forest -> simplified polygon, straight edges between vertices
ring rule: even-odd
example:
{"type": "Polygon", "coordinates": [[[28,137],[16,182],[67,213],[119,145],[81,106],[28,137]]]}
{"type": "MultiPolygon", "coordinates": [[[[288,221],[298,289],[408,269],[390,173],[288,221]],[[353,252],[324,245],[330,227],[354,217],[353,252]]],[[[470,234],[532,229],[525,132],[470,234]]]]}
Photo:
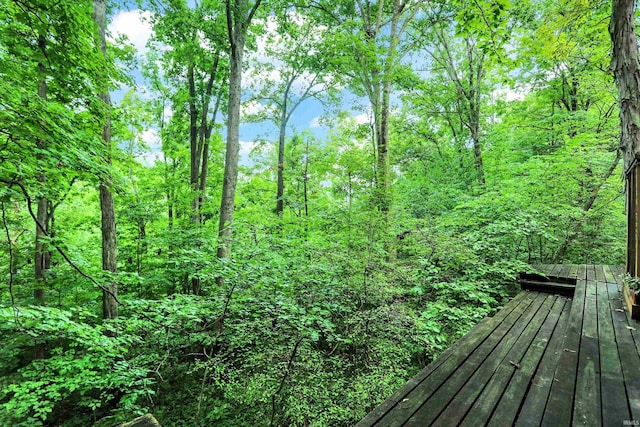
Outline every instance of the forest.
{"type": "Polygon", "coordinates": [[[618,93],[611,63],[611,2],[596,0],[157,0],[120,2],[103,0],[0,0],[0,426],[111,426],[151,412],[163,426],[350,426],[360,419],[482,319],[493,314],[518,292],[517,274],[541,263],[625,264],[626,223],[618,93]]]}

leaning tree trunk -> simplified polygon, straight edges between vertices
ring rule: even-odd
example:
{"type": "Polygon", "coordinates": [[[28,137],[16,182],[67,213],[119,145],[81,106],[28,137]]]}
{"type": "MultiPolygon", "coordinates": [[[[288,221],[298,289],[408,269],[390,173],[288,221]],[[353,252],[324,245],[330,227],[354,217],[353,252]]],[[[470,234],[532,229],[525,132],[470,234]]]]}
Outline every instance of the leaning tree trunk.
{"type": "MultiPolygon", "coordinates": [[[[114,200],[112,192],[112,178],[110,174],[101,181],[99,188],[102,226],[102,269],[113,274],[103,292],[103,319],[114,319],[118,317],[117,284],[115,277],[117,270],[117,245],[114,200]]],[[[104,120],[102,134],[107,164],[111,165],[111,126],[109,109],[111,105],[110,96],[106,88],[107,76],[101,76],[101,82],[103,86],[103,90],[99,95],[102,100],[107,111],[104,120]]],[[[94,20],[98,26],[100,50],[105,60],[107,60],[105,31],[106,23],[106,0],[94,0],[94,20]]]]}

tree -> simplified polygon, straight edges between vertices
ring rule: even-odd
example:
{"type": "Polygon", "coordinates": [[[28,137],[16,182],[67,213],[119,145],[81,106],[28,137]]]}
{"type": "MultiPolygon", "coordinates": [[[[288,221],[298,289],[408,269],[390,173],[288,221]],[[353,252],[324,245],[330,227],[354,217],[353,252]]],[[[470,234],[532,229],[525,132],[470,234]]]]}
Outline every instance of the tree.
{"type": "Polygon", "coordinates": [[[636,162],[640,155],[640,65],[638,61],[638,44],[635,29],[635,2],[631,0],[613,0],[612,11],[609,29],[613,45],[611,68],[613,69],[619,96],[618,100],[620,112],[620,149],[624,154],[624,171],[626,176],[627,210],[628,225],[627,236],[627,272],[633,276],[638,276],[638,262],[640,250],[640,235],[637,224],[638,214],[638,168],[636,162]]]}
{"type": "MultiPolygon", "coordinates": [[[[103,290],[103,319],[114,319],[118,317],[118,287],[116,279],[117,269],[117,244],[116,223],[112,178],[110,170],[102,179],[99,186],[102,224],[101,228],[102,240],[102,269],[110,273],[109,283],[103,290]]],[[[104,150],[107,167],[111,167],[111,115],[110,111],[111,103],[108,87],[108,73],[99,77],[101,91],[98,96],[103,101],[103,121],[102,138],[104,142],[104,150]]],[[[106,27],[107,23],[106,10],[106,0],[94,0],[94,10],[93,17],[98,29],[99,50],[103,58],[103,64],[107,64],[106,27]]],[[[109,69],[104,66],[103,70],[109,69]]]]}
{"type": "Polygon", "coordinates": [[[235,195],[237,183],[239,152],[240,145],[239,140],[240,108],[242,84],[242,74],[243,58],[248,30],[254,16],[260,6],[262,0],[256,0],[252,3],[247,0],[226,0],[226,10],[228,37],[230,44],[229,92],[227,114],[227,135],[224,179],[223,183],[218,234],[219,238],[217,254],[219,258],[229,258],[231,252],[233,219],[235,204],[235,195]]]}
{"type": "Polygon", "coordinates": [[[543,138],[549,141],[546,151],[562,161],[577,151],[592,153],[589,157],[578,156],[580,164],[576,169],[567,167],[565,173],[574,175],[580,186],[572,190],[576,212],[569,221],[552,261],[562,262],[572,246],[580,242],[578,238],[598,215],[592,211],[598,200],[601,191],[618,166],[621,156],[616,139],[616,126],[613,119],[616,105],[613,86],[607,65],[609,61],[608,55],[606,23],[609,12],[605,4],[582,3],[578,4],[551,4],[535,11],[542,19],[524,22],[533,31],[524,33],[519,39],[521,50],[521,62],[533,77],[528,80],[529,85],[541,86],[537,92],[548,104],[544,108],[546,118],[531,127],[545,130],[543,138]]]}
{"type": "Polygon", "coordinates": [[[226,71],[226,52],[229,44],[225,41],[224,24],[225,15],[218,2],[209,2],[197,3],[191,8],[186,1],[172,2],[168,7],[156,11],[153,19],[155,38],[166,45],[171,46],[171,50],[163,53],[165,73],[176,88],[172,101],[175,112],[174,119],[181,119],[185,104],[188,118],[189,146],[189,182],[192,191],[191,210],[191,220],[194,224],[203,222],[202,212],[208,175],[210,142],[220,108],[224,99],[226,71]]]}
{"type": "MultiPolygon", "coordinates": [[[[455,115],[459,121],[467,130],[471,137],[477,181],[481,188],[485,186],[485,178],[482,154],[481,129],[481,119],[482,97],[485,92],[483,85],[486,74],[485,61],[485,53],[478,47],[478,40],[470,37],[465,37],[458,52],[454,51],[447,40],[450,39],[450,34],[446,34],[440,27],[436,32],[440,48],[437,56],[433,56],[439,66],[443,67],[456,90],[455,109],[455,115]],[[456,57],[461,50],[463,59],[458,66],[456,57]]],[[[451,125],[455,120],[450,117],[451,125]]]]}
{"type": "MultiPolygon", "coordinates": [[[[50,221],[49,208],[50,202],[46,196],[42,195],[37,198],[37,207],[35,231],[36,240],[35,247],[34,273],[37,286],[34,290],[34,296],[38,304],[45,305],[45,292],[44,288],[46,280],[46,271],[50,268],[51,258],[51,250],[45,247],[45,238],[50,234],[50,221]]],[[[45,63],[45,59],[47,55],[47,42],[45,34],[38,34],[37,40],[37,45],[39,50],[38,73],[38,95],[42,100],[46,102],[47,94],[47,71],[45,63]]],[[[43,185],[46,183],[46,173],[43,165],[43,154],[47,149],[47,144],[44,138],[38,137],[36,141],[36,148],[41,151],[36,157],[38,165],[38,170],[37,181],[43,185]]],[[[43,348],[36,347],[36,358],[44,358],[44,353],[43,348]]]]}
{"type": "Polygon", "coordinates": [[[613,44],[613,49],[611,63],[619,93],[620,121],[621,128],[620,141],[620,146],[624,153],[625,172],[627,172],[631,164],[640,154],[640,66],[638,62],[638,46],[635,28],[635,2],[631,0],[613,0],[612,13],[609,30],[613,44]]]}

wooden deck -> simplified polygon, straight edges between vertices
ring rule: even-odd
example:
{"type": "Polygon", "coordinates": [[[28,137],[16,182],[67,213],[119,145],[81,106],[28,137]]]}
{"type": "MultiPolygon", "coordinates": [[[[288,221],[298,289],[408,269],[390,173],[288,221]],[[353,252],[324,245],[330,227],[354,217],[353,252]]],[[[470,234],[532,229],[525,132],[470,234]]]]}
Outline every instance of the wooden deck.
{"type": "Polygon", "coordinates": [[[623,309],[621,290],[622,269],[618,267],[586,265],[560,265],[556,266],[537,266],[553,283],[557,279],[575,279],[574,297],[539,291],[522,291],[492,318],[486,318],[362,420],[357,426],[502,426],[635,425],[634,420],[640,420],[640,325],[630,319],[623,309]]]}

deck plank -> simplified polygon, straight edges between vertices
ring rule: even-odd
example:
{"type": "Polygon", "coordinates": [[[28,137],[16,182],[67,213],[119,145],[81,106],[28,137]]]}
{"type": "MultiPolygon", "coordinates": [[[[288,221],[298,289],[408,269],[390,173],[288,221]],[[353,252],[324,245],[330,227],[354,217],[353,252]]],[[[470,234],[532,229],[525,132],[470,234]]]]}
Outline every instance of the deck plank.
{"type": "Polygon", "coordinates": [[[562,264],[560,268],[557,273],[557,276],[563,278],[567,278],[569,277],[569,273],[571,266],[570,264],[562,264]]]}
{"type": "Polygon", "coordinates": [[[587,270],[587,275],[586,280],[589,281],[593,281],[595,282],[597,280],[596,275],[595,266],[593,265],[587,265],[586,272],[587,270]]]}
{"type": "Polygon", "coordinates": [[[574,425],[601,425],[600,375],[599,377],[600,366],[598,334],[597,303],[595,275],[595,270],[587,269],[586,295],[583,322],[582,335],[579,352],[578,371],[581,374],[577,376],[574,402],[573,421],[574,425]]]}
{"type": "Polygon", "coordinates": [[[577,280],[578,279],[586,280],[587,276],[587,265],[582,264],[578,266],[577,276],[577,280]]]}
{"type": "Polygon", "coordinates": [[[605,279],[607,283],[616,283],[613,271],[612,272],[612,267],[609,265],[604,265],[603,268],[605,276],[605,279]]]}
{"type": "Polygon", "coordinates": [[[575,279],[577,278],[578,267],[580,267],[576,264],[572,264],[570,269],[569,276],[570,278],[575,279]]]}
{"type": "MultiPolygon", "coordinates": [[[[626,316],[627,324],[631,329],[629,329],[633,338],[636,349],[640,355],[640,331],[638,330],[640,327],[640,323],[632,318],[625,304],[623,307],[623,310],[626,316]]],[[[624,304],[624,299],[622,295],[624,271],[624,267],[616,266],[618,272],[615,276],[617,286],[620,293],[620,297],[618,299],[621,304],[624,304]]]]}
{"type": "Polygon", "coordinates": [[[599,342],[601,396],[602,422],[604,426],[622,425],[624,420],[629,420],[630,416],[628,402],[625,398],[626,394],[618,346],[616,342],[616,337],[612,320],[612,311],[609,302],[607,284],[603,282],[596,285],[597,301],[598,338],[599,342]]]}
{"type": "Polygon", "coordinates": [[[513,425],[519,411],[523,418],[521,425],[529,422],[533,425],[539,425],[551,385],[554,369],[548,369],[551,367],[555,368],[560,352],[571,307],[571,301],[566,298],[558,298],[555,304],[562,304],[560,316],[554,309],[538,334],[533,344],[527,351],[517,371],[506,388],[488,425],[495,427],[506,425],[513,425]],[[525,397],[529,398],[521,408],[521,404],[525,397]]]}
{"type": "Polygon", "coordinates": [[[596,267],[595,265],[596,282],[599,283],[606,283],[606,279],[604,271],[604,266],[602,265],[597,265],[596,267]]]}
{"type": "Polygon", "coordinates": [[[469,358],[465,364],[456,369],[443,385],[427,399],[420,399],[424,404],[406,421],[405,426],[422,426],[431,424],[446,407],[468,381],[473,385],[478,385],[469,379],[475,376],[476,380],[481,380],[485,372],[491,368],[497,359],[501,359],[509,350],[526,325],[534,316],[548,296],[539,292],[519,318],[514,318],[512,322],[504,321],[496,330],[469,358]]]}
{"type": "MultiPolygon", "coordinates": [[[[625,377],[625,386],[629,402],[630,410],[634,420],[640,420],[640,380],[636,377],[640,373],[638,370],[639,363],[635,356],[640,357],[640,323],[633,319],[627,309],[624,303],[622,295],[623,278],[626,273],[624,266],[612,266],[612,269],[615,273],[617,297],[612,286],[609,290],[610,296],[610,302],[617,306],[612,313],[614,318],[619,317],[619,325],[616,331],[616,338],[620,349],[620,353],[622,361],[623,373],[625,377]],[[626,337],[631,336],[631,341],[626,337]],[[613,298],[610,294],[614,294],[613,298]]],[[[617,322],[614,321],[614,327],[617,322]]]]}
{"type": "Polygon", "coordinates": [[[586,266],[581,265],[578,271],[578,278],[574,296],[562,351],[555,370],[554,377],[542,421],[542,425],[555,426],[565,426],[570,424],[573,407],[573,396],[575,388],[578,360],[578,352],[580,348],[581,335],[586,293],[586,281],[580,277],[586,277],[586,266]]]}
{"type": "Polygon", "coordinates": [[[545,275],[546,276],[548,276],[550,272],[551,272],[553,268],[551,265],[547,264],[538,264],[534,265],[534,267],[537,271],[545,275]]]}

